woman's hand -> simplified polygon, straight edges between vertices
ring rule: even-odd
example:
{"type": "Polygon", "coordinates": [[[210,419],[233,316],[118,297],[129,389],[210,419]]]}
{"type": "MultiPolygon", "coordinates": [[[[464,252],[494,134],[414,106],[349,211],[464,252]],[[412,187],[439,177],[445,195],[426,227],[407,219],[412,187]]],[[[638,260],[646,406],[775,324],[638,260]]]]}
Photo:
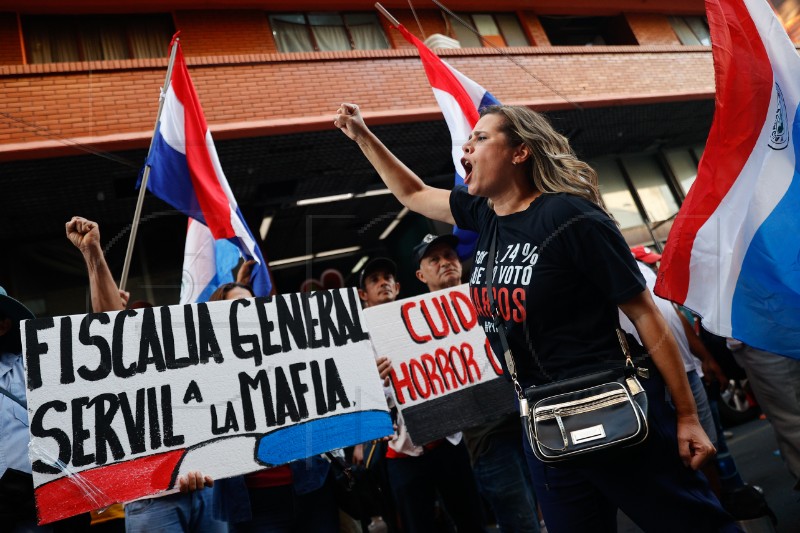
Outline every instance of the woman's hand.
{"type": "Polygon", "coordinates": [[[716,455],[716,450],[700,424],[696,415],[694,416],[688,416],[678,417],[677,424],[677,436],[678,440],[679,454],[684,464],[694,470],[698,470],[710,459],[716,455]]]}
{"type": "Polygon", "coordinates": [[[338,110],[334,124],[338,128],[351,139],[357,142],[369,131],[364,122],[363,118],[357,105],[349,103],[342,103],[338,110]]]}

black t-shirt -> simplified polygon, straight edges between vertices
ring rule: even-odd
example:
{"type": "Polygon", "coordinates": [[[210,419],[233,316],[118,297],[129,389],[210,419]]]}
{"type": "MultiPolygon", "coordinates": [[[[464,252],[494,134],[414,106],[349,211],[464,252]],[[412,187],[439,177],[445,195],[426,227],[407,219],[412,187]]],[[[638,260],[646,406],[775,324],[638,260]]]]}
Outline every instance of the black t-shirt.
{"type": "Polygon", "coordinates": [[[471,196],[463,186],[457,186],[450,195],[451,210],[458,227],[479,232],[470,284],[470,292],[482,325],[496,354],[505,368],[500,341],[490,316],[486,284],[487,257],[494,226],[498,227],[493,292],[505,324],[509,345],[514,356],[520,381],[524,385],[539,384],[587,373],[608,367],[610,362],[619,363],[625,360],[616,335],[618,323],[617,306],[642,292],[647,287],[627,245],[613,220],[593,203],[576,196],[564,193],[540,195],[526,210],[500,217],[489,207],[486,198],[471,196]],[[534,363],[530,347],[534,347],[540,366],[534,363]]]}

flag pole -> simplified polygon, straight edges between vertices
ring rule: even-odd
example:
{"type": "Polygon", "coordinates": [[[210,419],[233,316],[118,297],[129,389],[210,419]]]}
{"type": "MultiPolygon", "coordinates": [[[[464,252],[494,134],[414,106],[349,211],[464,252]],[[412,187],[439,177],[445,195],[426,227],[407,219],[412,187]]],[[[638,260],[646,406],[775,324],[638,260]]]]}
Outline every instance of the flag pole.
{"type": "MultiPolygon", "coordinates": [[[[125,290],[129,273],[131,260],[141,214],[144,198],[146,193],[150,170],[150,165],[146,163],[143,174],[133,220],[131,226],[130,235],[119,286],[119,290],[125,290]]],[[[159,125],[167,90],[169,85],[174,64],[179,44],[178,32],[172,41],[172,48],[170,54],[164,85],[159,97],[159,105],[155,124],[153,134],[147,156],[146,161],[149,161],[150,156],[159,125]]]]}
{"type": "Polygon", "coordinates": [[[393,16],[378,2],[375,3],[375,8],[383,14],[392,25],[396,28],[400,25],[399,21],[393,16]]]}

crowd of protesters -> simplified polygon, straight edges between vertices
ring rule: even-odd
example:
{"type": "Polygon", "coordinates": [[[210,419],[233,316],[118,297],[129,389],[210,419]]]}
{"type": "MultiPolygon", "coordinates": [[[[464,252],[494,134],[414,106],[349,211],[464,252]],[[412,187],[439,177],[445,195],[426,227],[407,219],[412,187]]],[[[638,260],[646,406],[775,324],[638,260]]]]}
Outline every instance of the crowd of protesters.
{"type": "MultiPolygon", "coordinates": [[[[431,442],[412,442],[388,382],[392,361],[376,353],[376,361],[396,431],[390,438],[229,479],[214,480],[198,471],[179,478],[172,494],[142,499],[44,526],[36,526],[28,443],[28,423],[19,324],[34,314],[0,288],[0,529],[14,533],[87,531],[170,532],[482,532],[491,525],[504,532],[616,531],[617,509],[621,509],[646,531],[739,531],[732,508],[724,508],[725,496],[746,486],[739,476],[722,475],[714,453],[727,448],[708,393],[728,381],[681,310],[651,294],[659,255],[641,247],[629,249],[599,196],[594,171],[575,157],[566,141],[539,115],[524,108],[501,106],[486,109],[464,148],[465,185],[450,191],[430,188],[390,153],[364,124],[356,105],[342,104],[334,124],[357,143],[391,191],[408,207],[426,216],[479,232],[478,252],[486,252],[495,238],[501,249],[524,241],[541,246],[533,280],[525,287],[527,319],[507,324],[513,347],[521,360],[520,380],[527,385],[549,381],[531,362],[519,335],[533,333],[536,350],[552,379],[596,363],[585,350],[590,344],[606,356],[615,351],[614,323],[620,323],[652,361],[649,383],[651,436],[622,461],[550,467],[534,457],[516,414],[498,416],[495,420],[431,442]],[[363,472],[359,480],[370,488],[356,512],[340,510],[335,496],[336,470],[340,462],[363,472]]],[[[129,294],[119,290],[103,256],[98,223],[77,216],[66,223],[66,235],[84,257],[94,313],[176,303],[129,301],[129,294]]],[[[454,287],[469,279],[456,252],[457,238],[428,234],[410,251],[417,279],[431,291],[454,287]]],[[[777,423],[778,440],[790,471],[797,477],[800,418],[800,380],[796,364],[781,374],[785,383],[779,402],[765,397],[764,408],[777,423]]],[[[365,308],[383,305],[401,297],[397,263],[386,256],[370,260],[359,273],[356,288],[365,308]]],[[[211,295],[211,301],[254,297],[246,262],[234,283],[223,284],[211,295]]],[[[759,352],[730,339],[731,345],[750,372],[759,352]]],[[[502,352],[491,320],[481,322],[495,352],[502,352]]],[[[485,287],[483,278],[472,284],[485,287]]]]}

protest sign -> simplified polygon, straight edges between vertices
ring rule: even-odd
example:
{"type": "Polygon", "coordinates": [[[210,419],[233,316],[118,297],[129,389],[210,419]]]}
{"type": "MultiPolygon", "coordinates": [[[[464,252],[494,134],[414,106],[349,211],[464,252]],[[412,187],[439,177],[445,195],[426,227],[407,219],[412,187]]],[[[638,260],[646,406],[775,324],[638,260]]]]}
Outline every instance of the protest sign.
{"type": "Polygon", "coordinates": [[[179,474],[198,469],[216,479],[246,473],[392,434],[391,423],[356,291],[350,288],[331,291],[72,316],[26,321],[21,327],[24,341],[33,474],[40,523],[46,523],[82,512],[173,488],[179,474]]]}
{"type": "Polygon", "coordinates": [[[502,369],[477,321],[477,313],[469,297],[467,285],[451,288],[366,309],[364,313],[377,354],[392,358],[391,384],[396,402],[403,415],[409,434],[414,442],[420,445],[464,429],[470,428],[516,410],[512,386],[502,377],[502,369]]]}

